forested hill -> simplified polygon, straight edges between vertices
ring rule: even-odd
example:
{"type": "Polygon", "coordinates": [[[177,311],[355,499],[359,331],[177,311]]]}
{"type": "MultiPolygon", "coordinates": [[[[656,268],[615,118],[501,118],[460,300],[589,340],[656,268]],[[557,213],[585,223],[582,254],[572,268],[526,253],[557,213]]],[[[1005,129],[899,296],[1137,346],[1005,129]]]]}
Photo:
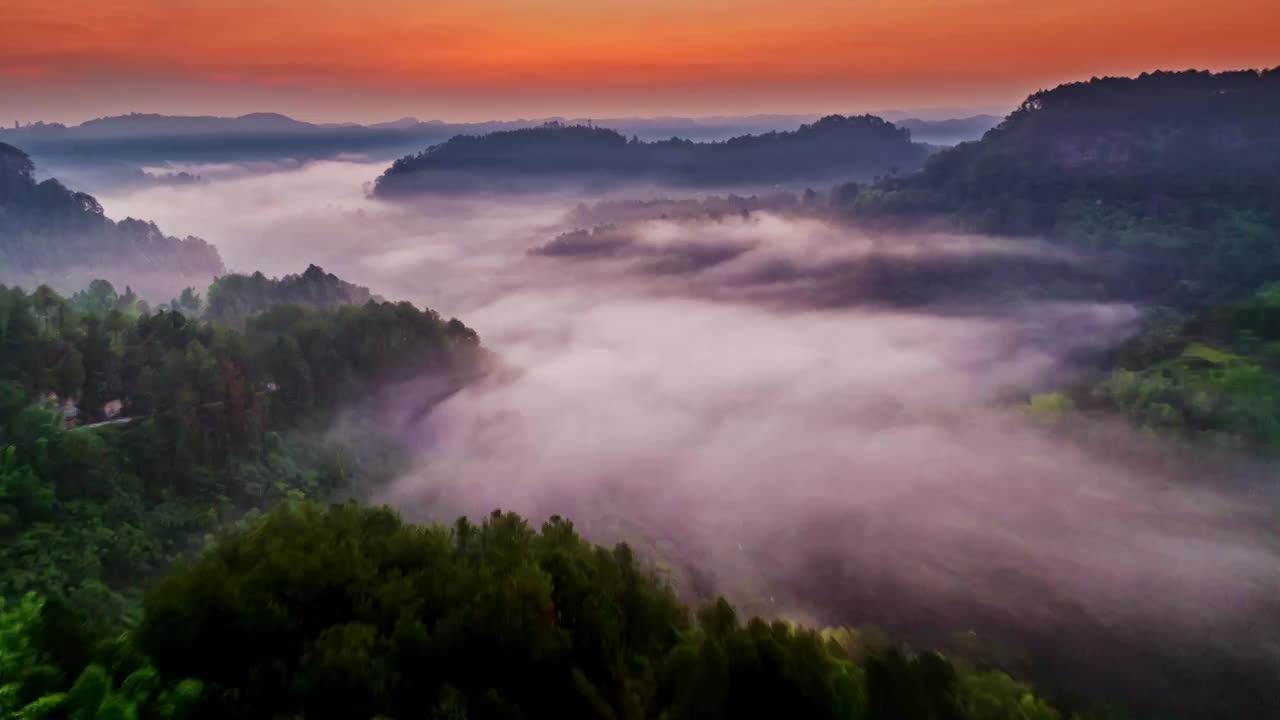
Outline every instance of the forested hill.
{"type": "MultiPolygon", "coordinates": [[[[1263,72],[1241,71],[1214,74],[1206,72],[1158,72],[1134,78],[1105,78],[1067,84],[1031,95],[1008,118],[984,137],[983,150],[1003,156],[1011,166],[1010,172],[1025,173],[1046,167],[1068,172],[1074,176],[1139,175],[1159,178],[1189,173],[1276,178],[1280,170],[1280,68],[1263,72]]],[[[944,164],[932,172],[948,170],[944,164]]]]}
{"type": "Polygon", "coordinates": [[[646,143],[609,129],[557,123],[478,136],[461,136],[396,161],[377,181],[375,194],[388,197],[426,191],[504,188],[552,178],[590,182],[613,181],[643,181],[692,186],[750,185],[855,178],[909,171],[922,166],[928,149],[911,141],[909,132],[874,116],[830,116],[793,131],[738,136],[723,142],[699,143],[677,139],[646,143]]]}
{"type": "Polygon", "coordinates": [[[1235,299],[1280,275],[1280,69],[1263,71],[1151,73],[1135,78],[1107,78],[1069,84],[1034,94],[984,138],[931,156],[923,172],[883,180],[875,186],[847,185],[837,193],[847,211],[862,218],[915,219],[942,214],[969,229],[989,233],[1043,235],[1123,268],[1131,279],[1124,291],[1182,306],[1235,299]]]}
{"type": "Polygon", "coordinates": [[[316,309],[327,309],[347,305],[362,305],[372,301],[383,302],[382,298],[373,294],[368,288],[345,281],[315,265],[310,265],[303,273],[287,275],[282,278],[268,278],[259,271],[252,274],[229,274],[217,278],[209,288],[204,310],[205,318],[239,326],[250,318],[278,305],[291,304],[316,309]]]}
{"type": "Polygon", "coordinates": [[[225,270],[217,249],[201,239],[192,237],[181,239],[165,235],[154,223],[130,218],[117,222],[106,217],[100,204],[91,195],[70,190],[54,179],[36,182],[32,160],[18,148],[0,142],[0,279],[35,277],[55,282],[60,275],[81,268],[128,267],[132,273],[153,272],[207,278],[225,270]]]}
{"type": "Polygon", "coordinates": [[[432,376],[449,386],[464,382],[484,366],[477,335],[460,321],[404,303],[370,303],[318,310],[288,304],[276,305],[236,328],[192,318],[190,302],[181,311],[152,311],[100,281],[69,300],[43,286],[32,293],[0,285],[0,596],[14,598],[29,591],[65,600],[110,626],[118,623],[144,583],[204,536],[249,512],[289,499],[361,493],[356,483],[375,483],[398,457],[390,441],[358,435],[354,421],[336,439],[301,431],[322,429],[338,410],[353,411],[389,384],[432,376]]]}

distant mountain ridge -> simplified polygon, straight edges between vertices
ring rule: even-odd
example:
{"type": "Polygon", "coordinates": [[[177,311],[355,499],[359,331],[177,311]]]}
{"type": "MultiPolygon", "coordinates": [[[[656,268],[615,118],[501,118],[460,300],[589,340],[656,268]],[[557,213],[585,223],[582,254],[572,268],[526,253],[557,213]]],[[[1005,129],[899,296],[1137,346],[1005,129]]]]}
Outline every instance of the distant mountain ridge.
{"type": "Polygon", "coordinates": [[[423,192],[518,188],[529,179],[615,182],[638,181],[687,186],[757,185],[803,181],[821,182],[836,179],[910,171],[921,166],[929,150],[911,141],[910,132],[870,115],[848,117],[832,115],[790,131],[738,136],[722,142],[699,143],[678,138],[648,143],[609,128],[558,123],[481,135],[462,135],[396,161],[376,182],[375,195],[390,197],[423,192]]]}
{"type": "Polygon", "coordinates": [[[950,145],[979,139],[988,131],[999,125],[1003,118],[993,115],[981,114],[968,117],[939,120],[930,120],[915,118],[909,118],[894,120],[895,124],[911,131],[914,140],[928,143],[950,145]]]}
{"type": "Polygon", "coordinates": [[[217,136],[277,135],[322,137],[331,135],[347,142],[376,144],[394,139],[419,138],[437,138],[441,141],[458,134],[481,134],[535,127],[554,122],[569,125],[595,125],[612,127],[627,135],[653,140],[677,137],[695,140],[719,140],[738,135],[790,128],[817,120],[817,115],[769,115],[698,117],[630,117],[605,119],[554,117],[472,122],[447,122],[406,117],[391,121],[365,124],[353,123],[310,123],[272,112],[260,112],[236,117],[167,115],[148,113],[134,113],[88,120],[78,125],[39,122],[0,128],[0,139],[29,147],[71,142],[78,143],[146,136],[155,139],[196,135],[217,136]]]}
{"type": "MultiPolygon", "coordinates": [[[[24,148],[43,177],[55,176],[98,193],[167,183],[164,173],[153,170],[171,164],[278,162],[294,164],[307,161],[361,159],[386,163],[461,135],[482,135],[541,126],[547,122],[612,128],[625,136],[651,143],[677,138],[699,142],[715,142],[745,135],[762,135],[816,122],[820,116],[765,114],[743,116],[580,118],[520,119],[470,123],[453,123],[409,117],[365,125],[353,123],[312,123],[265,111],[236,117],[180,116],[140,113],[101,118],[70,126],[52,123],[0,126],[0,141],[24,148]]],[[[902,126],[911,126],[915,140],[934,145],[948,145],[976,137],[972,129],[958,133],[945,122],[906,119],[902,126]]]]}
{"type": "MultiPolygon", "coordinates": [[[[461,135],[481,135],[540,126],[548,122],[609,127],[626,136],[652,142],[676,137],[699,142],[721,141],[738,136],[788,130],[819,120],[819,115],[758,114],[745,116],[572,118],[562,117],[457,123],[407,117],[380,123],[310,123],[268,111],[234,117],[184,116],[140,113],[100,118],[73,125],[40,122],[0,127],[0,141],[21,147],[40,165],[65,176],[75,169],[109,165],[155,165],[167,162],[214,162],[287,158],[297,160],[322,159],[357,154],[380,160],[390,160],[461,135]]],[[[931,131],[932,120],[913,120],[921,141],[938,144],[951,142],[931,131]]],[[[112,176],[115,182],[128,182],[128,174],[118,171],[112,176]]]]}
{"type": "Polygon", "coordinates": [[[316,126],[275,113],[254,113],[232,118],[209,116],[168,116],[156,114],[137,114],[102,118],[86,122],[77,127],[82,131],[110,135],[155,134],[173,133],[178,134],[197,134],[227,132],[245,133],[250,132],[278,132],[308,129],[316,126]]]}
{"type": "MultiPolygon", "coordinates": [[[[98,135],[152,133],[289,132],[344,130],[447,130],[456,134],[483,134],[496,131],[535,127],[554,122],[569,125],[590,124],[614,128],[626,135],[637,135],[644,139],[666,139],[672,136],[698,140],[709,134],[720,135],[722,139],[738,135],[788,129],[820,119],[820,114],[768,114],[705,116],[629,116],[598,118],[562,116],[469,122],[449,122],[438,120],[423,120],[409,116],[390,121],[367,123],[344,122],[312,123],[274,112],[257,112],[239,116],[179,115],[135,112],[123,115],[101,117],[73,125],[45,122],[0,126],[0,137],[32,137],[62,135],[84,139],[98,135]]],[[[923,127],[939,121],[930,119],[917,119],[898,113],[923,127]]]]}
{"type": "Polygon", "coordinates": [[[148,113],[132,113],[127,115],[102,117],[71,126],[55,123],[38,123],[10,128],[0,127],[0,136],[20,137],[59,136],[80,138],[97,137],[124,137],[136,135],[194,134],[298,131],[322,127],[274,113],[256,113],[235,117],[207,116],[178,116],[148,113]]]}

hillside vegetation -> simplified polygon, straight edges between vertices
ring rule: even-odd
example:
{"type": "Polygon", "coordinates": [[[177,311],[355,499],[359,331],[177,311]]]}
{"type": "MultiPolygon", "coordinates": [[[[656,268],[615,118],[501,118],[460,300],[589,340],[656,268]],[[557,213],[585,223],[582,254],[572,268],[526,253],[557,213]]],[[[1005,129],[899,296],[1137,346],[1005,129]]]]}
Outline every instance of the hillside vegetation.
{"type": "Polygon", "coordinates": [[[554,517],[536,530],[516,515],[496,513],[478,525],[462,519],[451,527],[409,525],[386,509],[301,504],[280,509],[222,540],[196,563],[180,565],[148,594],[135,632],[105,640],[61,606],[30,598],[0,616],[6,655],[23,661],[5,666],[0,710],[17,710],[20,717],[259,718],[689,718],[793,717],[838,719],[1053,720],[1064,717],[1026,686],[999,672],[981,670],[935,653],[918,653],[850,629],[811,630],[779,622],[745,621],[722,599],[694,612],[676,599],[669,587],[644,570],[626,545],[605,549],[581,540],[570,522],[554,517]]]}

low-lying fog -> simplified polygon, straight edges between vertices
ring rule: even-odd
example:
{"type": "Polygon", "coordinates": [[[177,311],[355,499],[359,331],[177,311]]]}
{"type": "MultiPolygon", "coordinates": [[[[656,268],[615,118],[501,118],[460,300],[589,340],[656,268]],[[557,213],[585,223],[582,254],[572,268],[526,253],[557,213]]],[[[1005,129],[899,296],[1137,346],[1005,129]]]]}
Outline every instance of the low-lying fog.
{"type": "Polygon", "coordinates": [[[392,207],[366,198],[364,187],[382,168],[363,163],[319,163],[279,172],[226,174],[201,184],[101,197],[108,215],[153,218],[168,234],[197,234],[216,244],[231,269],[298,273],[310,262],[382,294],[457,315],[477,330],[511,370],[463,391],[422,417],[409,394],[385,415],[386,426],[410,441],[420,461],[383,496],[411,516],[441,519],[501,507],[538,517],[567,514],[594,540],[630,539],[662,564],[688,593],[726,592],[755,611],[824,624],[870,621],[931,635],[971,628],[1014,639],[1046,669],[1072,674],[1082,683],[1156,696],[1183,683],[1224,683],[1218,692],[1260,693],[1280,679],[1280,565],[1273,494],[1254,490],[1234,463],[1195,468],[1149,438],[1102,421],[1070,438],[1035,425],[1016,408],[1027,393],[1057,387],[1076,372],[1074,359],[1132,332],[1139,311],[1132,307],[1075,303],[1053,297],[1018,304],[949,298],[932,275],[907,275],[925,291],[894,303],[894,273],[873,276],[886,292],[841,294],[868,280],[865,259],[1014,257],[1074,273],[1075,261],[1033,244],[973,237],[865,235],[815,219],[763,213],[694,223],[658,219],[601,232],[603,242],[560,237],[578,197],[465,197],[392,207]]]}

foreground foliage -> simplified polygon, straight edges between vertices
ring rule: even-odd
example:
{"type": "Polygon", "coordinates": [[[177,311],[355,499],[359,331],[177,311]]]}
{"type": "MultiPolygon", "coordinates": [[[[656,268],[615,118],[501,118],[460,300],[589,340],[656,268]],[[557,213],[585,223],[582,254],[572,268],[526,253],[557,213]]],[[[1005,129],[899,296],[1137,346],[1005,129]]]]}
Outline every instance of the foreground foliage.
{"type": "MultiPolygon", "coordinates": [[[[72,624],[61,631],[33,599],[1,617],[6,647],[5,696],[32,708],[70,709],[72,717],[216,718],[373,717],[477,718],[687,718],[790,717],[855,719],[1056,720],[1061,715],[1027,687],[1001,674],[968,670],[937,654],[873,643],[847,629],[819,632],[779,622],[742,621],[723,599],[693,613],[676,599],[669,587],[643,569],[625,544],[609,550],[583,541],[568,521],[553,517],[537,531],[516,515],[495,513],[478,526],[463,519],[451,527],[409,525],[388,509],[303,504],[280,509],[228,537],[194,564],[181,564],[146,597],[144,615],[134,634],[99,643],[84,657],[92,629],[72,624]],[[64,670],[78,661],[88,666],[74,675],[64,670]]],[[[18,717],[44,717],[33,709],[18,717]]]]}

